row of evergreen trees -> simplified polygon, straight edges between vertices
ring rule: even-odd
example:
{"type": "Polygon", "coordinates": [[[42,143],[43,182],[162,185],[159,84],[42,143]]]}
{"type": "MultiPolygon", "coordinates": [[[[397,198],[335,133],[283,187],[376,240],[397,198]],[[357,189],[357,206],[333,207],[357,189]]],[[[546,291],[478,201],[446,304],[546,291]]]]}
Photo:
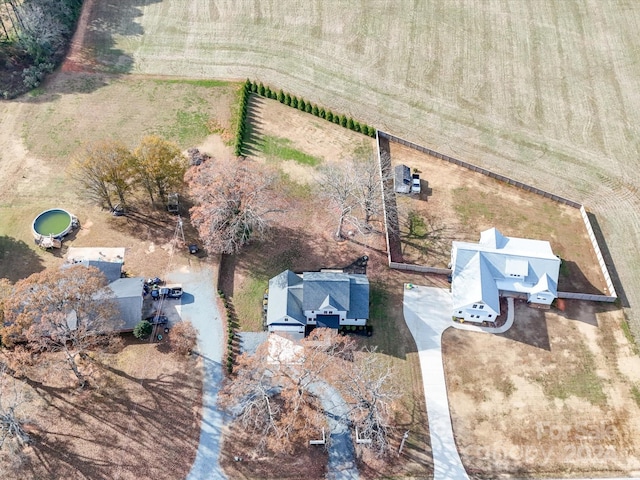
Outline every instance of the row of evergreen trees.
{"type": "Polygon", "coordinates": [[[242,153],[243,144],[246,131],[245,128],[246,118],[248,107],[248,102],[251,91],[251,88],[249,80],[247,80],[240,92],[239,106],[237,122],[237,127],[234,148],[234,152],[236,156],[240,156],[242,153]]]}
{"type": "Polygon", "coordinates": [[[235,146],[235,153],[238,157],[241,154],[245,132],[245,124],[249,94],[253,93],[263,97],[276,100],[286,105],[311,114],[346,128],[363,134],[372,137],[376,137],[376,129],[368,125],[359,122],[350,117],[332,112],[286,92],[281,89],[277,91],[261,83],[255,82],[247,79],[241,91],[239,114],[235,146]]]}

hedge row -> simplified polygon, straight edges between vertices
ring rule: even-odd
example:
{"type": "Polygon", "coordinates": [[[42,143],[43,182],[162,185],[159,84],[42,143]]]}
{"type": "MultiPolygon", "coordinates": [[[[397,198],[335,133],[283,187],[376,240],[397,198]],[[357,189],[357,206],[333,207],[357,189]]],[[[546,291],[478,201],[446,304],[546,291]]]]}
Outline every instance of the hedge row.
{"type": "Polygon", "coordinates": [[[265,86],[262,82],[259,83],[248,80],[245,83],[245,89],[260,96],[276,100],[286,105],[311,114],[349,129],[375,138],[376,134],[376,129],[363,123],[360,123],[347,116],[334,113],[330,110],[327,110],[303,99],[289,94],[281,90],[272,90],[269,86],[265,86]]]}
{"type": "Polygon", "coordinates": [[[236,136],[234,150],[235,156],[240,156],[242,153],[245,130],[246,118],[248,106],[249,95],[251,92],[251,83],[248,79],[243,86],[242,90],[240,92],[240,102],[238,113],[236,136]]]}
{"type": "Polygon", "coordinates": [[[230,374],[233,372],[234,358],[234,348],[235,328],[234,329],[235,320],[232,306],[222,290],[218,290],[218,294],[222,300],[225,308],[227,323],[227,356],[226,363],[227,373],[230,374]]]}

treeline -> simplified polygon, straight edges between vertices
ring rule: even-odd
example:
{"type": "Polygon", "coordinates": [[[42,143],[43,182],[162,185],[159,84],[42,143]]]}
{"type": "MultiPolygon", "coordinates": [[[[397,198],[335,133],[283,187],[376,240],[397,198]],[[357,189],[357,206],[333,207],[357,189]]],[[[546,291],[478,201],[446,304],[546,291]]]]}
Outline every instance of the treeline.
{"type": "Polygon", "coordinates": [[[46,74],[51,72],[64,55],[70,38],[73,34],[82,6],[82,0],[0,0],[0,41],[2,53],[0,57],[3,69],[16,70],[13,74],[18,77],[19,82],[11,82],[5,79],[12,78],[4,75],[5,82],[0,87],[0,93],[5,98],[10,98],[38,86],[46,74]]]}
{"type": "Polygon", "coordinates": [[[177,145],[154,135],[150,135],[143,138],[135,149],[131,150],[119,141],[105,140],[86,145],[72,159],[69,171],[71,177],[84,192],[87,198],[104,207],[113,210],[115,201],[122,207],[126,206],[132,192],[140,188],[146,191],[152,205],[158,200],[164,203],[169,193],[181,190],[188,163],[177,145]]]}
{"type": "Polygon", "coordinates": [[[247,79],[241,91],[239,114],[236,133],[235,152],[237,156],[241,155],[245,132],[245,123],[250,92],[263,97],[276,100],[283,104],[300,110],[359,133],[375,138],[377,130],[373,127],[359,122],[348,116],[332,112],[332,111],[319,106],[300,97],[295,96],[281,90],[276,90],[257,82],[247,79]]]}

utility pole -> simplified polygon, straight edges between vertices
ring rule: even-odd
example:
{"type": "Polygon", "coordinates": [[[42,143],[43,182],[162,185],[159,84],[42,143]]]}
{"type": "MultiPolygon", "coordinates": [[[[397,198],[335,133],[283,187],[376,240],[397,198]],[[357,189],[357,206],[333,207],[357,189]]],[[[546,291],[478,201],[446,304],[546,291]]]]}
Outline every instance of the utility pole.
{"type": "Polygon", "coordinates": [[[409,435],[409,431],[406,431],[403,435],[399,449],[398,453],[398,457],[400,455],[403,449],[405,442],[409,435]]]}

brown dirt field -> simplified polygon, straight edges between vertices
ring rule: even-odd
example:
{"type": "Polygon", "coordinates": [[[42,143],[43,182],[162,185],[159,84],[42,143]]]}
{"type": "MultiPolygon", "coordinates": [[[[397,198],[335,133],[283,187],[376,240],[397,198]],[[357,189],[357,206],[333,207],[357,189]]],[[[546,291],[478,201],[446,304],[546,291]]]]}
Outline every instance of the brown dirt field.
{"type": "Polygon", "coordinates": [[[565,301],[565,312],[530,309],[523,303],[517,304],[514,327],[503,335],[488,335],[450,329],[444,333],[443,347],[453,425],[460,453],[467,470],[480,478],[495,478],[499,475],[557,475],[564,473],[579,476],[625,475],[639,470],[640,438],[637,434],[640,423],[640,407],[631,390],[639,381],[640,359],[621,331],[622,312],[593,303],[565,301]]]}
{"type": "Polygon", "coordinates": [[[28,401],[21,408],[21,414],[29,420],[28,429],[36,440],[16,457],[4,454],[0,459],[0,473],[3,478],[43,479],[136,479],[143,478],[166,479],[185,478],[195,458],[200,428],[201,388],[200,368],[194,360],[178,359],[172,355],[158,353],[155,345],[133,343],[118,354],[102,354],[95,356],[105,367],[87,366],[93,372],[90,381],[93,387],[84,391],[76,391],[70,371],[53,355],[47,355],[45,365],[29,368],[29,381],[18,383],[28,401]]]}
{"type": "Polygon", "coordinates": [[[266,453],[258,457],[253,453],[256,446],[256,439],[241,426],[233,423],[225,427],[221,459],[220,463],[229,478],[248,480],[252,479],[259,480],[301,479],[301,471],[305,479],[312,480],[325,479],[328,454],[326,449],[321,446],[302,445],[291,454],[285,454],[275,455],[266,453]],[[236,461],[235,457],[241,457],[242,461],[236,461]]]}
{"type": "Polygon", "coordinates": [[[565,263],[559,279],[559,290],[573,292],[607,294],[607,288],[581,216],[579,210],[559,203],[401,145],[391,142],[392,165],[404,164],[421,172],[422,190],[421,196],[396,194],[400,220],[401,236],[404,261],[438,267],[446,267],[450,260],[451,240],[478,242],[481,232],[488,228],[495,227],[508,236],[546,240],[550,242],[554,253],[560,256],[565,263]],[[407,218],[410,211],[418,212],[429,227],[425,239],[409,235],[407,218]]]}

